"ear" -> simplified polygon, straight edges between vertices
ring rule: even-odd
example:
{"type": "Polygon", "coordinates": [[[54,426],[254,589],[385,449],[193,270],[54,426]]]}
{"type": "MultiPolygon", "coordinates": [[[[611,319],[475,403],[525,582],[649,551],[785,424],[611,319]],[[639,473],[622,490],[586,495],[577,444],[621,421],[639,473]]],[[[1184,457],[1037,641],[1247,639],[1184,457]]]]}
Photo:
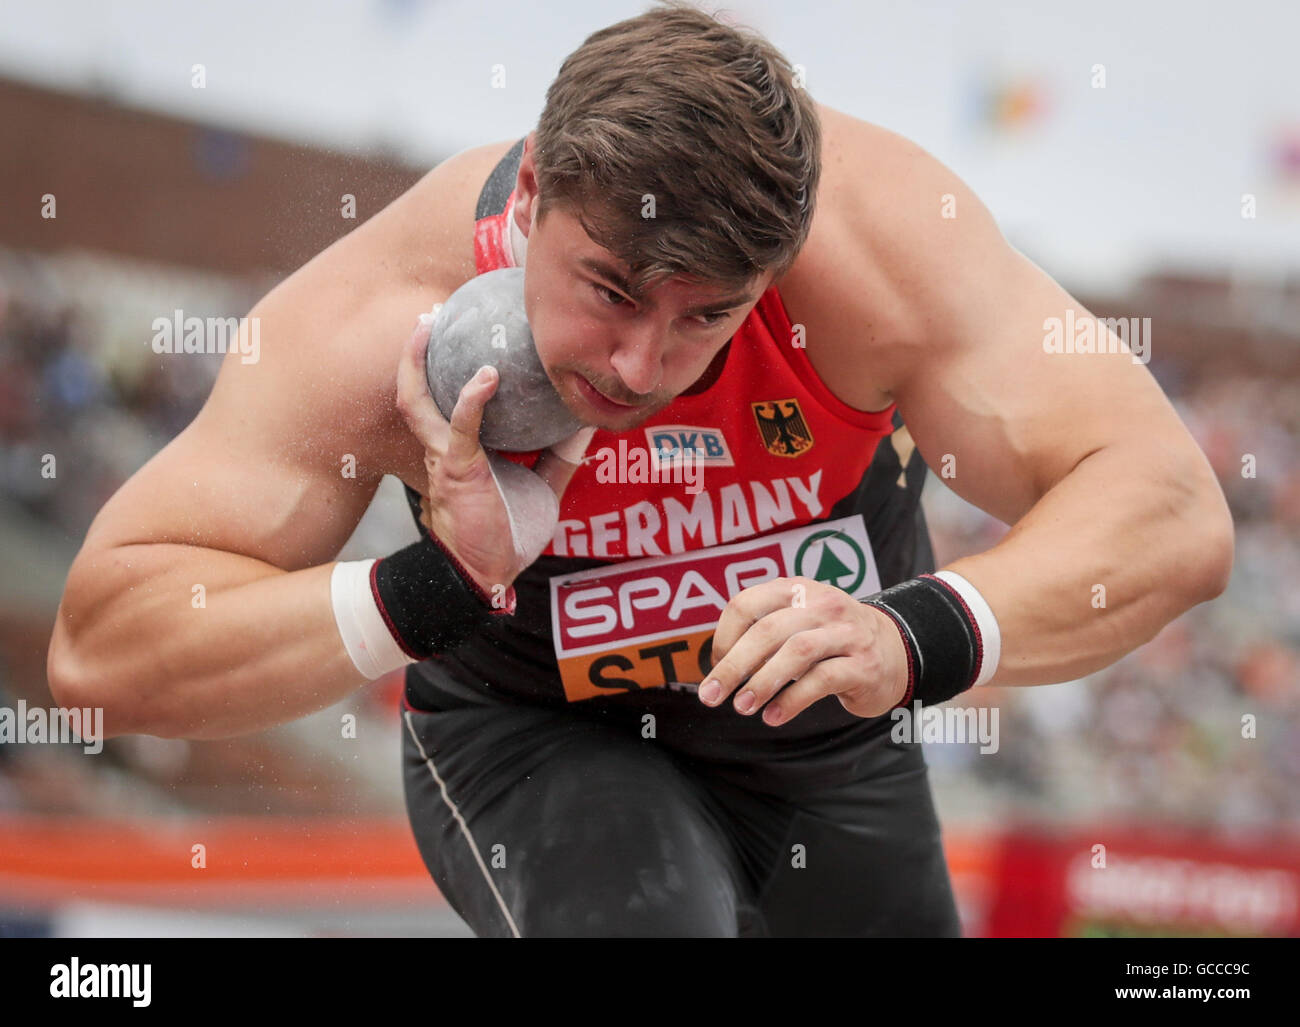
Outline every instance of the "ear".
{"type": "Polygon", "coordinates": [[[515,221],[526,239],[530,235],[537,208],[538,188],[534,159],[535,131],[529,133],[525,140],[524,149],[518,170],[515,189],[516,197],[514,209],[515,221]]]}

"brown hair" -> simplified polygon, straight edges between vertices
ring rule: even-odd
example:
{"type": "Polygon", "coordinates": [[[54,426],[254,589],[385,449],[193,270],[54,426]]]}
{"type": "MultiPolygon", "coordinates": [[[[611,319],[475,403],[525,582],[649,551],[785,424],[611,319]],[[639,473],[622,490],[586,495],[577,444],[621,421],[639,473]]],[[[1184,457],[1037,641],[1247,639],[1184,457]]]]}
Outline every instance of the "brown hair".
{"type": "Polygon", "coordinates": [[[564,209],[576,216],[590,237],[632,268],[632,288],[638,292],[663,276],[677,274],[730,287],[741,286],[766,271],[787,272],[806,239],[811,223],[820,171],[820,127],[814,105],[783,55],[755,31],[730,26],[685,2],[671,1],[594,33],[565,60],[547,95],[535,137],[539,221],[550,208],[564,209]],[[647,194],[653,197],[653,217],[645,216],[647,194]]]}

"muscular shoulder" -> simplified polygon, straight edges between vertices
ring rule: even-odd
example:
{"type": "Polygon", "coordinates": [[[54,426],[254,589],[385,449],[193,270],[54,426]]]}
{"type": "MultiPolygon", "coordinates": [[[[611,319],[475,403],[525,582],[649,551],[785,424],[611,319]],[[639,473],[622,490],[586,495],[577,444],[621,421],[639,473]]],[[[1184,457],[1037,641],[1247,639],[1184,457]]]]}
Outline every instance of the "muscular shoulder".
{"type": "Polygon", "coordinates": [[[406,471],[415,463],[395,399],[398,360],[419,316],[475,274],[473,247],[475,202],[487,175],[511,142],[473,148],[444,161],[381,211],[316,256],[265,295],[249,313],[261,336],[258,362],[248,366],[228,356],[205,410],[206,419],[256,409],[264,434],[277,438],[286,460],[305,466],[338,448],[334,443],[345,433],[359,464],[373,475],[406,471]]]}
{"type": "Polygon", "coordinates": [[[357,249],[375,261],[372,267],[395,286],[456,287],[476,274],[473,245],[475,204],[490,172],[514,143],[515,139],[468,148],[440,163],[356,232],[357,249]]]}
{"type": "MultiPolygon", "coordinates": [[[[800,305],[821,328],[823,353],[832,373],[867,381],[858,391],[887,397],[916,355],[942,328],[933,317],[935,295],[955,284],[954,255],[970,249],[953,245],[960,236],[983,235],[991,246],[1002,247],[1002,238],[985,207],[953,172],[915,142],[886,129],[819,104],[823,133],[823,168],[814,223],[807,244],[789,273],[779,284],[788,306],[800,305]]],[[[806,324],[809,354],[814,360],[814,324],[806,324]]]]}

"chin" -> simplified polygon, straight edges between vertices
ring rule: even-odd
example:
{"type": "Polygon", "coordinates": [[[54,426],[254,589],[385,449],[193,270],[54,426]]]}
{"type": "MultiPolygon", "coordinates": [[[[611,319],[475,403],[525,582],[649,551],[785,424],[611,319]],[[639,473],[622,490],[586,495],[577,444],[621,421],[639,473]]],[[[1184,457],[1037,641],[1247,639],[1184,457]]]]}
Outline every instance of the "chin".
{"type": "Polygon", "coordinates": [[[617,423],[615,427],[608,428],[607,430],[615,432],[621,432],[630,430],[644,424],[652,415],[655,411],[646,411],[644,412],[639,412],[628,419],[617,423]]]}
{"type": "Polygon", "coordinates": [[[604,415],[589,411],[574,411],[576,417],[586,425],[595,427],[608,432],[615,433],[627,431],[639,426],[650,418],[652,411],[638,412],[634,415],[621,416],[604,415]]]}

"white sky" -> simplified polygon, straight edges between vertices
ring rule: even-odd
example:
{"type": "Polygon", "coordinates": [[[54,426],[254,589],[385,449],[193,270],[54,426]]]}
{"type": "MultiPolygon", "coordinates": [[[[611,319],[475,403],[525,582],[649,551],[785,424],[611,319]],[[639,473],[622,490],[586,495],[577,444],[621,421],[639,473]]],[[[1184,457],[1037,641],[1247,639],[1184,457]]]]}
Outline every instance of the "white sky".
{"type": "MultiPolygon", "coordinates": [[[[989,205],[1015,244],[1072,286],[1118,284],[1131,272],[1157,263],[1273,274],[1300,272],[1300,183],[1284,190],[1270,169],[1266,146],[1288,124],[1300,131],[1300,4],[1294,0],[1029,2],[737,0],[724,8],[762,32],[806,71],[808,89],[820,100],[915,139],[959,173],[989,205]],[[991,73],[1034,76],[1044,84],[1054,116],[1028,136],[993,141],[972,129],[970,84],[991,73]],[[1258,196],[1258,218],[1241,218],[1242,193],[1258,196]],[[1092,65],[1106,65],[1106,89],[1091,88],[1092,65]]],[[[189,117],[337,147],[364,149],[383,142],[421,165],[473,144],[524,134],[534,123],[558,64],[593,30],[645,9],[646,3],[586,0],[318,0],[309,4],[277,0],[101,0],[0,0],[0,74],[73,89],[108,86],[122,101],[189,117]],[[206,65],[207,89],[191,88],[190,67],[206,65]],[[491,88],[492,66],[505,65],[506,89],[491,88]]]]}

